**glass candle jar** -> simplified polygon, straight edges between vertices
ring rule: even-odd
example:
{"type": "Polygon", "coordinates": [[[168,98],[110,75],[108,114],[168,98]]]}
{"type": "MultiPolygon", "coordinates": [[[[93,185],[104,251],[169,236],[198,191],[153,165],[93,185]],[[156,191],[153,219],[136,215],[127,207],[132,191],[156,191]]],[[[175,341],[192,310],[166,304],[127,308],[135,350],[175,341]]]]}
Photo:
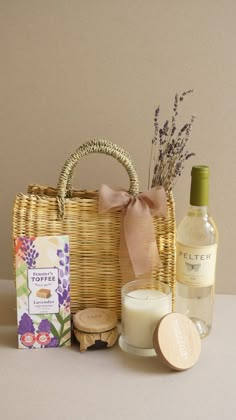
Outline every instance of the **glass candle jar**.
{"type": "Polygon", "coordinates": [[[150,280],[136,280],[128,283],[122,287],[122,332],[119,341],[119,346],[125,351],[134,354],[144,356],[154,356],[156,353],[153,347],[153,334],[158,321],[165,315],[171,312],[172,303],[171,290],[167,284],[150,280]]]}

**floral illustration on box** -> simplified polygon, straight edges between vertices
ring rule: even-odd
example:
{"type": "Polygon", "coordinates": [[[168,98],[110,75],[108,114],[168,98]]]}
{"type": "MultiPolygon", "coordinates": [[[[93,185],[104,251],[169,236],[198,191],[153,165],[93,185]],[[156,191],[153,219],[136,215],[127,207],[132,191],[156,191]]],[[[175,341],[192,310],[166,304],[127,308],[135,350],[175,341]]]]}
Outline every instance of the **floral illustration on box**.
{"type": "Polygon", "coordinates": [[[35,341],[43,347],[47,348],[52,347],[58,347],[65,346],[70,339],[65,340],[66,335],[70,334],[70,315],[63,319],[59,313],[55,314],[58,321],[61,326],[59,332],[56,328],[53,322],[46,319],[42,319],[39,324],[37,330],[35,328],[34,323],[30,316],[26,313],[24,313],[21,318],[19,322],[18,333],[20,336],[21,343],[28,348],[32,348],[35,341]],[[34,336],[33,342],[28,342],[26,337],[34,336]],[[46,342],[45,336],[48,340],[46,342]]]}
{"type": "Polygon", "coordinates": [[[69,275],[69,248],[67,243],[65,243],[64,248],[64,250],[60,249],[57,250],[57,255],[59,258],[59,262],[60,266],[59,271],[59,284],[58,291],[60,307],[64,305],[65,311],[70,309],[70,296],[69,275]]]}
{"type": "Polygon", "coordinates": [[[15,241],[15,252],[17,256],[23,260],[26,264],[28,268],[34,268],[36,264],[36,261],[39,256],[39,252],[36,251],[35,245],[34,240],[35,242],[35,237],[17,237],[15,241]]]}
{"type": "Polygon", "coordinates": [[[21,318],[21,319],[19,323],[18,332],[21,336],[28,332],[34,334],[35,332],[35,330],[33,322],[29,315],[26,313],[24,313],[21,318]]]}
{"type": "Polygon", "coordinates": [[[36,261],[39,256],[39,252],[36,250],[35,243],[36,238],[34,236],[26,237],[16,237],[14,243],[15,247],[16,265],[16,277],[18,278],[17,297],[23,296],[28,296],[29,292],[27,285],[27,269],[36,267],[36,261]]]}

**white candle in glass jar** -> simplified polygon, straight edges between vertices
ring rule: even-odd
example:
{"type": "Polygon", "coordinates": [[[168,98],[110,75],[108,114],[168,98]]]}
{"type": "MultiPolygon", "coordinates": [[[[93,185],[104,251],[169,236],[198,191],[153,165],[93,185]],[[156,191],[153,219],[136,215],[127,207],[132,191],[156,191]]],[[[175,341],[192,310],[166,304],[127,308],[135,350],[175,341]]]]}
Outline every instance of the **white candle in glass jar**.
{"type": "Polygon", "coordinates": [[[135,347],[147,349],[153,348],[153,335],[157,322],[165,315],[171,312],[171,301],[170,297],[161,291],[153,289],[138,289],[129,292],[124,296],[122,304],[122,333],[127,343],[135,347]]]}

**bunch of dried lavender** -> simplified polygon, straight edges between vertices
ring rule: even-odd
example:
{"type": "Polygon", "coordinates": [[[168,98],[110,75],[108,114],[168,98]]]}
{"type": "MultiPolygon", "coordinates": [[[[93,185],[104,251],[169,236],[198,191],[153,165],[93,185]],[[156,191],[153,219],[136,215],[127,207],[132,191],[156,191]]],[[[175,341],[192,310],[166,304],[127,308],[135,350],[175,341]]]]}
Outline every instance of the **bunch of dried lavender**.
{"type": "Polygon", "coordinates": [[[190,135],[195,118],[195,116],[192,116],[189,122],[183,125],[183,126],[177,133],[177,117],[179,113],[179,104],[184,101],[186,95],[193,92],[193,90],[183,92],[180,96],[177,93],[175,96],[173,110],[173,115],[170,123],[167,119],[161,129],[158,121],[160,110],[160,106],[155,110],[154,121],[154,134],[152,142],[151,154],[149,168],[149,177],[148,184],[152,186],[163,185],[166,191],[167,191],[172,189],[177,179],[182,173],[185,161],[196,154],[184,150],[190,137],[190,135]],[[153,170],[152,181],[151,180],[151,176],[152,166],[153,170]]]}

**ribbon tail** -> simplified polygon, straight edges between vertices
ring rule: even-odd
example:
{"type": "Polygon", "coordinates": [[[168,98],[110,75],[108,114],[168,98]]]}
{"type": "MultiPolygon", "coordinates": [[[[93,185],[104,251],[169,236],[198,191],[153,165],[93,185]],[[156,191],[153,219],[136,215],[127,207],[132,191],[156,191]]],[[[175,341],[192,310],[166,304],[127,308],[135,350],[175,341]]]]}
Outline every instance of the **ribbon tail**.
{"type": "Polygon", "coordinates": [[[123,219],[124,221],[124,217],[123,214],[121,219],[120,240],[120,248],[119,253],[120,253],[119,257],[121,274],[123,284],[136,279],[138,277],[137,276],[134,271],[130,256],[125,237],[124,226],[123,219]]]}
{"type": "Polygon", "coordinates": [[[161,264],[157,246],[153,221],[148,205],[143,201],[137,200],[131,203],[124,211],[124,214],[122,222],[121,249],[121,266],[126,265],[127,268],[129,259],[135,279],[145,275],[149,277],[155,267],[160,267],[161,264]]]}

